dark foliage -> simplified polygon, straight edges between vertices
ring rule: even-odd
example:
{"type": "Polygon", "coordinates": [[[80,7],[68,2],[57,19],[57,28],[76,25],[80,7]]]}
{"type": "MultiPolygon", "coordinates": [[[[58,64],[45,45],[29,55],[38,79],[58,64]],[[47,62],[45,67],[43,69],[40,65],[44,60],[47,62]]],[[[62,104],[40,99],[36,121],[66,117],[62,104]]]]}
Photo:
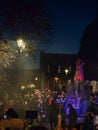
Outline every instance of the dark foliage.
{"type": "Polygon", "coordinates": [[[43,1],[35,0],[37,1],[27,0],[1,0],[0,3],[0,16],[2,20],[2,26],[3,30],[5,29],[6,31],[10,29],[12,33],[13,34],[14,34],[16,38],[20,37],[25,38],[31,40],[35,40],[46,41],[50,36],[52,32],[52,18],[48,13],[45,7],[46,7],[45,2],[42,0],[43,1]]]}
{"type": "Polygon", "coordinates": [[[96,14],[96,19],[90,24],[85,28],[82,39],[81,40],[80,47],[78,55],[85,61],[90,61],[94,62],[98,61],[98,14],[96,14]]]}

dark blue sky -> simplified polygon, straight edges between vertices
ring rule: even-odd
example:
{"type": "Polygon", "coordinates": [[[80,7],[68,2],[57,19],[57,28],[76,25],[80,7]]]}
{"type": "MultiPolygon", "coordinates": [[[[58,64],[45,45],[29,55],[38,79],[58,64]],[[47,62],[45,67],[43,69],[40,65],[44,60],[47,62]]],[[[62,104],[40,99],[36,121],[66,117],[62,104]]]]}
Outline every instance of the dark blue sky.
{"type": "Polygon", "coordinates": [[[96,9],[98,6],[98,0],[47,0],[47,1],[49,8],[50,13],[53,14],[54,18],[54,31],[51,39],[48,45],[43,46],[44,51],[48,53],[62,53],[77,54],[79,49],[81,39],[86,26],[94,20],[96,13],[96,9]]]}
{"type": "MultiPolygon", "coordinates": [[[[98,0],[43,0],[47,2],[48,8],[49,13],[53,15],[54,17],[54,21],[53,23],[54,27],[53,34],[51,38],[49,43],[47,44],[42,45],[42,43],[40,46],[43,51],[47,53],[55,53],[72,54],[77,54],[80,46],[80,42],[84,31],[86,26],[90,23],[95,19],[96,11],[98,4],[98,0]]],[[[39,57],[38,55],[38,59],[32,61],[31,59],[22,59],[23,64],[24,68],[38,68],[39,66],[39,57]]],[[[30,1],[33,2],[33,0],[30,1]]]]}

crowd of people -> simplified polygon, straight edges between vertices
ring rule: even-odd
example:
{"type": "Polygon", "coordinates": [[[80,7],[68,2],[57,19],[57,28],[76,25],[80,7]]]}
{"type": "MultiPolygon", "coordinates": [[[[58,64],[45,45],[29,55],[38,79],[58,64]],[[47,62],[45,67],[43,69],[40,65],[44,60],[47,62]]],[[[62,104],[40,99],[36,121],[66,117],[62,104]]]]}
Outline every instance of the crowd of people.
{"type": "Polygon", "coordinates": [[[97,100],[97,94],[92,94],[90,90],[92,90],[88,87],[88,83],[87,86],[87,88],[82,88],[83,84],[78,86],[78,93],[79,91],[78,96],[81,97],[81,92],[83,94],[82,97],[83,97],[79,103],[79,110],[81,111],[82,115],[80,114],[79,116],[79,114],[75,108],[77,101],[74,102],[75,104],[69,100],[70,99],[74,100],[73,99],[77,98],[76,91],[77,89],[71,83],[68,87],[66,92],[63,87],[63,89],[52,90],[48,88],[47,88],[43,91],[36,89],[29,90],[25,92],[22,91],[22,92],[8,94],[6,91],[2,97],[1,95],[0,106],[0,116],[2,121],[2,119],[13,118],[13,117],[16,118],[26,119],[26,111],[29,110],[34,110],[38,111],[38,116],[37,118],[38,122],[36,123],[31,121],[30,124],[34,125],[34,123],[36,124],[40,122],[41,124],[44,123],[46,127],[47,126],[52,130],[58,125],[58,116],[60,113],[62,117],[61,124],[63,129],[67,128],[70,130],[73,128],[81,129],[80,128],[81,125],[78,125],[78,117],[83,115],[84,121],[82,125],[83,129],[81,130],[88,130],[87,128],[89,125],[92,129],[93,125],[91,127],[90,124],[93,124],[95,123],[91,120],[88,120],[91,116],[91,119],[93,119],[94,115],[97,115],[98,113],[98,107],[96,103],[95,105],[95,100],[97,100]],[[14,110],[14,114],[12,116],[12,111],[10,112],[9,117],[7,113],[8,111],[9,110],[14,110]],[[87,113],[92,113],[91,115],[87,113]],[[90,121],[91,121],[93,122],[91,123],[90,121]],[[88,89],[89,91],[86,90],[88,89]],[[16,116],[15,114],[16,111],[16,116]],[[88,95],[87,93],[88,91],[88,95]]]}

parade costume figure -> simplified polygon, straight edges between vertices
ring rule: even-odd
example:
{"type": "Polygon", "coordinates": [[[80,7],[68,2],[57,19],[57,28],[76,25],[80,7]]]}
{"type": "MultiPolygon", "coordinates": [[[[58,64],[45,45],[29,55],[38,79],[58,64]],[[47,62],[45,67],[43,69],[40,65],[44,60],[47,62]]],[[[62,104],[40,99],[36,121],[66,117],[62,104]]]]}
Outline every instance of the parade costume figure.
{"type": "Polygon", "coordinates": [[[74,78],[74,81],[84,81],[83,66],[84,64],[85,63],[81,62],[82,61],[78,58],[76,62],[76,70],[74,78]]]}

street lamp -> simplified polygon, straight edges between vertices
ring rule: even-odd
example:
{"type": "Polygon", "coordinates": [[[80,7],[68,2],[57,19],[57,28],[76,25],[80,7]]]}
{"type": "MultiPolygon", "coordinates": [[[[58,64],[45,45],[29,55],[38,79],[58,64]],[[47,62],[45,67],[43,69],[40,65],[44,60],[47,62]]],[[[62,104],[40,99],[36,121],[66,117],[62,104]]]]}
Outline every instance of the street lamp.
{"type": "Polygon", "coordinates": [[[21,39],[18,39],[17,42],[17,44],[20,50],[21,55],[22,53],[22,52],[25,48],[26,47],[26,43],[21,39]]]}
{"type": "Polygon", "coordinates": [[[65,73],[67,77],[68,74],[68,69],[65,69],[65,73]]]}
{"type": "Polygon", "coordinates": [[[67,82],[67,77],[69,70],[67,69],[65,69],[66,79],[67,82]]]}
{"type": "Polygon", "coordinates": [[[58,77],[54,77],[55,85],[57,85],[57,81],[60,79],[58,77]]]}

